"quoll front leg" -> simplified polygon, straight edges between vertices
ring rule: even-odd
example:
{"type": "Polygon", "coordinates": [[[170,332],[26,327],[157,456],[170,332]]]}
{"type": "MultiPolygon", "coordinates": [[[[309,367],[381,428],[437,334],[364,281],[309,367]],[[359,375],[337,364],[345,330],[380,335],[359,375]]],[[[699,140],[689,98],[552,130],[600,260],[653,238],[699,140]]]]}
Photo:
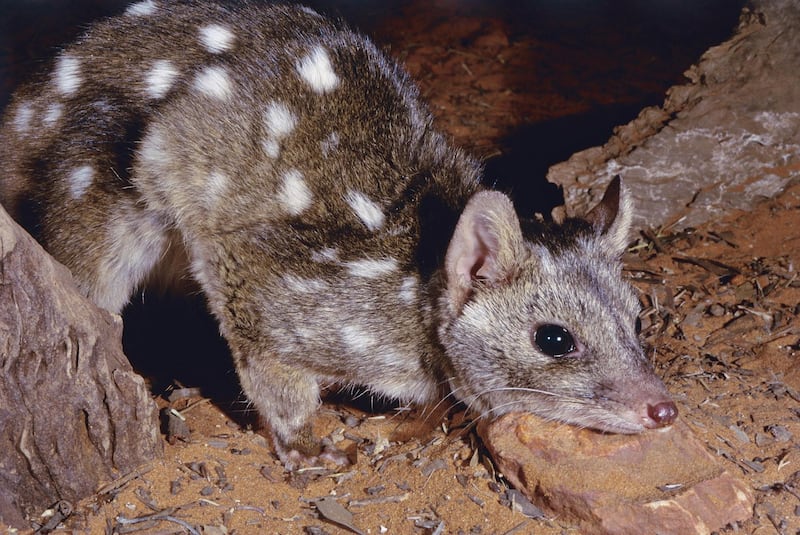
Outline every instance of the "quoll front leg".
{"type": "Polygon", "coordinates": [[[332,446],[324,446],[321,440],[313,434],[311,419],[320,403],[317,379],[310,372],[273,361],[255,363],[239,357],[237,367],[244,392],[257,410],[259,417],[259,423],[270,430],[274,446],[279,457],[288,469],[293,469],[303,465],[312,465],[321,460],[332,462],[338,465],[349,464],[346,455],[332,446]]]}

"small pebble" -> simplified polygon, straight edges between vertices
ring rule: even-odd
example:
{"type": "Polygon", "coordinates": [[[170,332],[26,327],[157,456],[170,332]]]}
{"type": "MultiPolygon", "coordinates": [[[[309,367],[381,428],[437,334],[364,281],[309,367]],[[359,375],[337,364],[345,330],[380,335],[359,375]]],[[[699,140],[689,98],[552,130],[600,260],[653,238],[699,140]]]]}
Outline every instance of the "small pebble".
{"type": "Polygon", "coordinates": [[[773,438],[762,433],[758,432],[755,437],[755,442],[757,446],[762,447],[766,446],[774,442],[773,438]]]}
{"type": "Polygon", "coordinates": [[[730,425],[729,428],[734,434],[739,441],[743,443],[749,443],[750,440],[746,432],[745,432],[739,427],[735,425],[730,425]]]}
{"type": "Polygon", "coordinates": [[[421,471],[423,475],[427,477],[431,475],[434,471],[445,469],[447,466],[447,462],[443,459],[437,459],[427,464],[421,471]]]}
{"type": "Polygon", "coordinates": [[[777,425],[770,425],[767,429],[778,442],[787,442],[791,440],[793,436],[791,432],[785,426],[777,425]]]}
{"type": "Polygon", "coordinates": [[[719,317],[724,316],[726,312],[726,308],[721,305],[717,303],[715,303],[709,307],[709,312],[712,316],[719,317]]]}
{"type": "Polygon", "coordinates": [[[268,442],[266,438],[262,435],[255,433],[257,434],[252,434],[250,438],[251,442],[258,446],[262,448],[269,449],[270,447],[268,442]]]}
{"type": "Polygon", "coordinates": [[[511,505],[512,509],[517,511],[530,518],[544,518],[545,516],[544,512],[536,506],[531,503],[530,500],[519,491],[512,489],[508,489],[506,492],[506,496],[505,500],[511,505]]]}
{"type": "Polygon", "coordinates": [[[273,483],[277,482],[279,480],[272,472],[273,468],[265,465],[261,467],[260,472],[261,475],[268,480],[273,483]]]}
{"type": "Polygon", "coordinates": [[[760,462],[755,460],[751,461],[743,458],[742,462],[753,470],[757,473],[761,473],[765,471],[765,466],[760,462]]]}
{"type": "Polygon", "coordinates": [[[335,430],[329,435],[329,436],[332,443],[336,444],[344,440],[344,428],[339,428],[335,430]]]}
{"type": "Polygon", "coordinates": [[[361,422],[361,420],[356,417],[352,415],[348,415],[345,419],[344,421],[345,425],[351,428],[358,426],[361,422]]]}
{"type": "Polygon", "coordinates": [[[433,530],[437,528],[440,522],[439,520],[417,519],[414,523],[415,527],[429,530],[433,530]]]}
{"type": "Polygon", "coordinates": [[[206,443],[208,446],[213,448],[220,449],[227,449],[229,446],[228,442],[224,440],[216,439],[209,439],[206,443]]]}
{"type": "Polygon", "coordinates": [[[212,486],[205,486],[200,492],[201,495],[206,497],[211,495],[214,494],[215,490],[212,486]]]}
{"type": "Polygon", "coordinates": [[[366,493],[371,496],[378,494],[384,491],[387,488],[383,485],[376,485],[378,486],[368,487],[365,491],[366,493]]]}
{"type": "Polygon", "coordinates": [[[467,494],[467,497],[473,502],[477,505],[482,508],[484,507],[485,503],[483,500],[476,496],[475,495],[467,494]]]}

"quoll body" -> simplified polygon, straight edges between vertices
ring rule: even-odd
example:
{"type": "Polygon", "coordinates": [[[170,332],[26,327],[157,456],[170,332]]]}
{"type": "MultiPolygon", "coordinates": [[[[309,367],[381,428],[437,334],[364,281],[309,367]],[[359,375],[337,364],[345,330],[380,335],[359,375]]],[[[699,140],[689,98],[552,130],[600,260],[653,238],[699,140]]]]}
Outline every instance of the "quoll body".
{"type": "Polygon", "coordinates": [[[623,185],[614,181],[601,203],[583,218],[552,225],[518,217],[507,195],[481,187],[481,166],[439,134],[408,75],[364,37],[305,8],[248,2],[230,4],[143,0],[114,18],[93,25],[78,41],[62,50],[39,78],[18,90],[6,110],[0,134],[0,193],[4,206],[71,270],[81,290],[100,306],[119,314],[135,290],[147,284],[177,284],[190,277],[200,286],[231,350],[243,390],[271,430],[278,453],[289,463],[315,458],[322,450],[308,423],[319,402],[320,384],[361,384],[376,393],[409,402],[430,402],[449,392],[484,416],[517,410],[611,432],[632,433],[672,423],[677,409],[643,354],[635,331],[638,303],[632,288],[622,279],[620,257],[627,243],[632,207],[623,185]]]}

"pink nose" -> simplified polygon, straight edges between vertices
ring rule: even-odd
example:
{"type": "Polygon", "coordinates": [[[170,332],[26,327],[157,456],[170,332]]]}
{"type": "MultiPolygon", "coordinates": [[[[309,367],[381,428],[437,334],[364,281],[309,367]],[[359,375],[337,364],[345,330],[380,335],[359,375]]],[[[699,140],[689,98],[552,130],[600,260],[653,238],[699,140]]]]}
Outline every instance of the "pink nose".
{"type": "Polygon", "coordinates": [[[678,416],[678,410],[673,401],[665,401],[656,404],[647,406],[647,414],[650,420],[646,426],[651,428],[664,427],[672,424],[678,416]]]}

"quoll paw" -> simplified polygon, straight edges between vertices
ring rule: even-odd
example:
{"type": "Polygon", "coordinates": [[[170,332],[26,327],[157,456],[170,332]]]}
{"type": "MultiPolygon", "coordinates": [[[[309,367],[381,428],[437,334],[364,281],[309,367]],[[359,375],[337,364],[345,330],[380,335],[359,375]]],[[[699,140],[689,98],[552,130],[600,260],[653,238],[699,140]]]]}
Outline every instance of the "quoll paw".
{"type": "Polygon", "coordinates": [[[294,439],[287,443],[273,434],[272,441],[279,458],[287,470],[296,470],[300,468],[324,465],[331,465],[337,467],[347,466],[354,463],[346,452],[339,449],[328,439],[319,440],[312,432],[310,426],[306,426],[295,435],[294,439]]]}
{"type": "Polygon", "coordinates": [[[294,448],[290,449],[276,448],[279,457],[286,469],[291,471],[306,467],[311,467],[324,465],[329,466],[341,467],[353,464],[347,453],[339,449],[332,445],[326,445],[319,448],[317,452],[313,454],[305,453],[294,448]]]}

